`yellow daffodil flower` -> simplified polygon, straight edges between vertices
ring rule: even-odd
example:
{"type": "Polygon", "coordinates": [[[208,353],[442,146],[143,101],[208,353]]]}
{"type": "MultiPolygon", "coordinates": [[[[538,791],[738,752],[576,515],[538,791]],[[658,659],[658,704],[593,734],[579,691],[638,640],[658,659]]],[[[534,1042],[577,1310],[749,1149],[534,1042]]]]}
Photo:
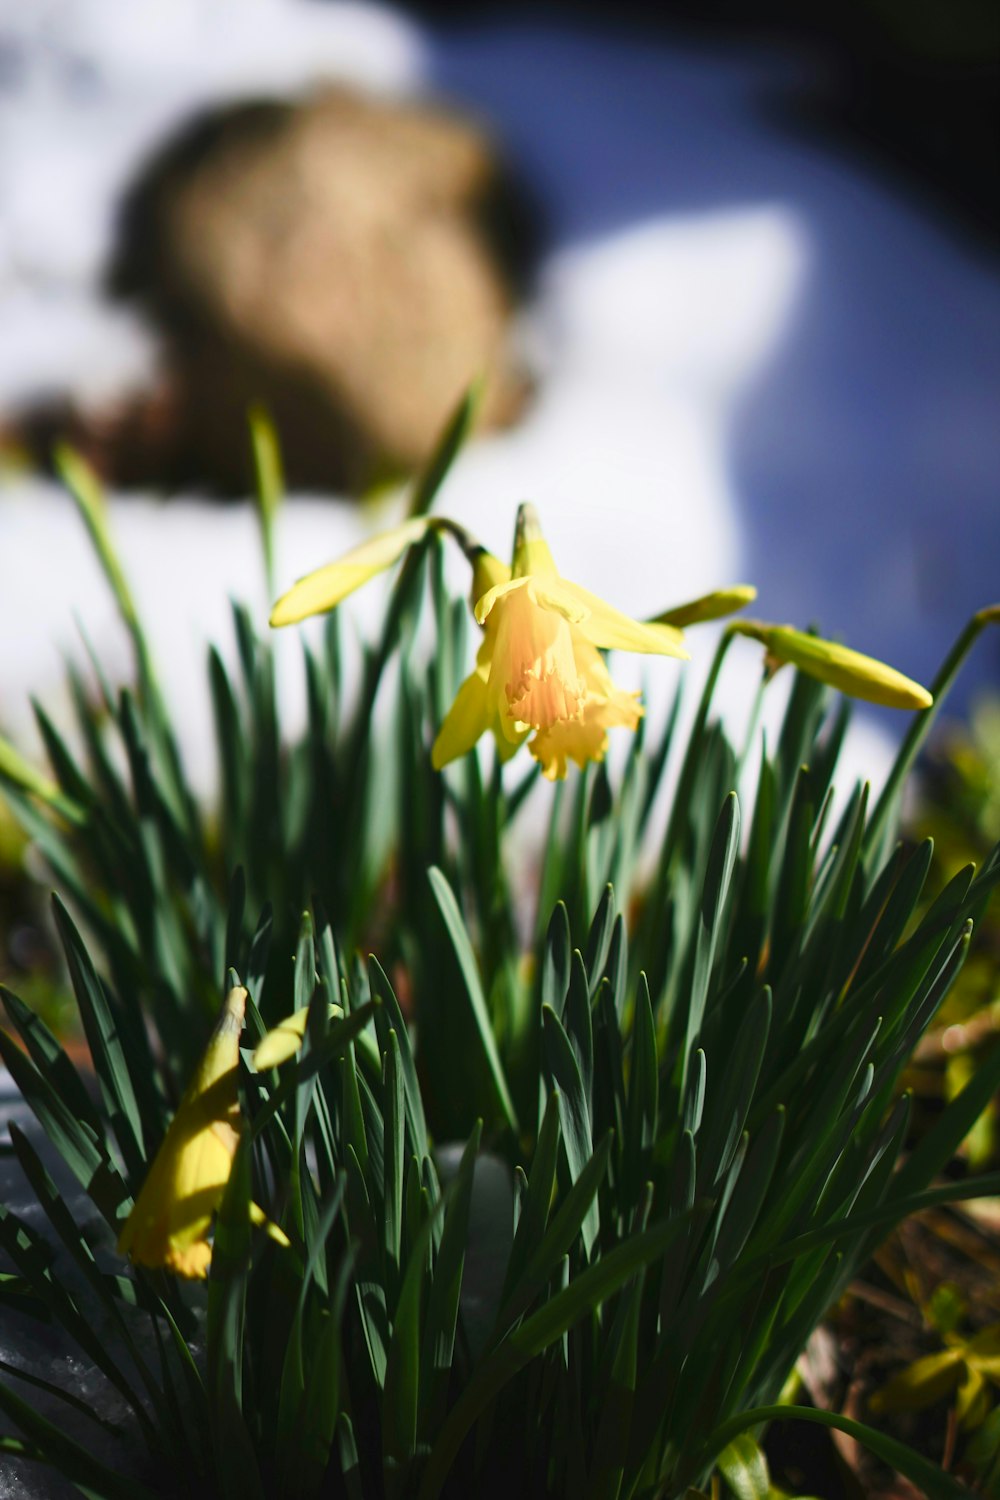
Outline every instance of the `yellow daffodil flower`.
{"type": "Polygon", "coordinates": [[[730,627],[733,631],[761,642],[774,665],[792,664],[801,671],[852,696],[884,706],[905,709],[925,709],[933,703],[932,695],[924,687],[878,660],[838,644],[787,626],[765,624],[754,621],[738,621],[730,627]]]}
{"type": "MultiPolygon", "coordinates": [[[[493,734],[501,761],[509,758],[530,736],[530,750],[549,780],[565,777],[570,760],[582,767],[605,756],[610,727],[636,728],[642,713],[638,694],[616,689],[600,652],[615,649],[685,658],[680,627],[716,619],[744,607],[757,592],[747,585],[721,590],[670,610],[647,623],[632,619],[558,573],[531,505],[519,510],[512,568],[477,543],[461,525],[442,516],[413,518],[349,551],[345,556],[303,577],[277,601],[271,615],[271,626],[284,626],[332,609],[369,579],[393,565],[431,530],[451,537],[462,549],[473,570],[471,602],[484,634],[473,672],[464,680],[434,742],[431,761],[438,770],[469,751],[486,731],[493,734]]],[[[291,1033],[279,1045],[295,1045],[291,1033]]]]}
{"type": "MultiPolygon", "coordinates": [[[[210,1224],[227,1185],[239,1138],[240,1118],[237,1093],[239,1041],[244,1019],[247,991],[235,986],[228,994],[206,1050],[156,1156],[118,1240],[118,1251],[144,1266],[162,1267],[187,1278],[205,1278],[211,1261],[210,1224]]],[[[264,1224],[273,1238],[287,1246],[288,1238],[253,1205],[253,1221],[264,1224]]]]}
{"type": "MultiPolygon", "coordinates": [[[[432,764],[438,771],[446,764],[471,750],[486,728],[492,732],[501,761],[506,762],[516,751],[531,729],[527,727],[517,730],[504,724],[500,715],[492,713],[488,698],[487,686],[500,615],[486,622],[483,641],[477,654],[475,669],[460,687],[432,749],[432,764]]],[[[471,597],[472,606],[491,589],[510,580],[510,567],[482,548],[474,561],[471,597]]]]}
{"type": "Polygon", "coordinates": [[[512,570],[508,578],[500,577],[478,597],[474,612],[485,633],[474,671],[462,685],[434,743],[431,760],[438,769],[467,752],[484,732],[492,730],[503,753],[511,753],[531,733],[530,749],[548,779],[565,777],[569,759],[583,767],[588,761],[602,759],[607,749],[607,730],[618,725],[635,729],[642,712],[638,696],[615,688],[599,650],[614,648],[686,658],[679,632],[673,626],[635,621],[579,586],[561,577],[543,538],[534,508],[523,504],[519,512],[512,570]]]}

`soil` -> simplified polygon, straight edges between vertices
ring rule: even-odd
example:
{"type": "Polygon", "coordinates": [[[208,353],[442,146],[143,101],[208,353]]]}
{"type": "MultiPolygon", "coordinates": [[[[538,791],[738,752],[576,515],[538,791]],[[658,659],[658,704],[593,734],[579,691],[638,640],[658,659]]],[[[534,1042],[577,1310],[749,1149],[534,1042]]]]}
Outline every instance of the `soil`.
{"type": "MultiPolygon", "coordinates": [[[[894,1233],[845,1297],[814,1335],[798,1366],[810,1403],[872,1425],[913,1448],[975,1489],[975,1475],[963,1461],[963,1435],[958,1432],[949,1400],[942,1399],[921,1412],[872,1415],[869,1405],[872,1395],[911,1362],[944,1348],[942,1337],[921,1312],[936,1287],[948,1283],[966,1306],[960,1330],[971,1334],[1000,1320],[1000,1213],[988,1203],[933,1211],[907,1221],[894,1233]]],[[[911,1500],[922,1493],[850,1438],[810,1424],[790,1421],[771,1425],[765,1444],[774,1484],[794,1495],[814,1496],[818,1500],[911,1500]]]]}

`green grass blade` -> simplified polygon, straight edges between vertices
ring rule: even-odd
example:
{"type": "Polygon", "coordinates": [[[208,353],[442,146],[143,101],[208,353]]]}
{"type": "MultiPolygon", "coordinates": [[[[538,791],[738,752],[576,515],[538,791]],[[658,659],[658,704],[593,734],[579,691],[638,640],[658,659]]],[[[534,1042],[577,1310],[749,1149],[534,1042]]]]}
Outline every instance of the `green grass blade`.
{"type": "Polygon", "coordinates": [[[901,1198],[918,1191],[921,1184],[931,1181],[950,1161],[983,1112],[1000,1090],[1000,1047],[994,1046],[958,1095],[947,1106],[915,1146],[908,1159],[893,1180],[893,1197],[901,1198]]]}
{"type": "Polygon", "coordinates": [[[770,989],[764,986],[750,1003],[735,1035],[724,1074],[717,1084],[717,1092],[710,1105],[710,1116],[699,1142],[699,1166],[703,1187],[707,1192],[728,1168],[743,1130],[754,1098],[771,1028],[772,1003],[770,989]]]}
{"type": "Polygon", "coordinates": [[[712,1433],[706,1446],[706,1459],[726,1447],[732,1440],[748,1429],[778,1420],[804,1421],[842,1432],[853,1438],[918,1487],[929,1500],[968,1500],[969,1492],[962,1484],[903,1443],[866,1425],[836,1413],[811,1408],[790,1406],[769,1406],[744,1411],[725,1422],[712,1433]]]}
{"type": "Polygon", "coordinates": [[[639,1162],[652,1147],[657,1136],[659,1105],[659,1075],[655,1027],[648,987],[643,974],[640,980],[633,1024],[631,1066],[628,1095],[628,1121],[626,1136],[628,1158],[639,1162]]]}
{"type": "MultiPolygon", "coordinates": [[[[584,1100],[590,1113],[593,1086],[594,1066],[594,1043],[591,1010],[591,993],[588,983],[588,975],[579,951],[575,949],[572,959],[570,984],[561,1022],[572,1045],[579,1069],[584,1100]]],[[[546,1013],[543,1009],[543,1027],[546,1013]]]]}
{"type": "Polygon", "coordinates": [[[767,1465],[763,1452],[749,1433],[743,1432],[732,1439],[718,1457],[717,1466],[731,1491],[740,1500],[768,1500],[772,1493],[767,1465]]]}
{"type": "Polygon", "coordinates": [[[156,1430],[130,1377],[111,1353],[63,1281],[52,1274],[52,1248],[10,1211],[0,1206],[0,1245],[21,1274],[32,1287],[41,1305],[51,1314],[130,1406],[149,1446],[156,1447],[156,1430]]]}
{"type": "Polygon", "coordinates": [[[982,632],[990,625],[1000,622],[1000,604],[982,609],[972,617],[947,656],[931,686],[934,703],[913,718],[868,825],[865,837],[865,857],[873,865],[881,864],[887,851],[886,846],[891,840],[904,784],[961,666],[982,632]]]}
{"type": "Polygon", "coordinates": [[[59,1427],[45,1419],[6,1386],[0,1383],[0,1407],[6,1415],[24,1434],[32,1448],[32,1456],[36,1454],[48,1465],[54,1468],[73,1483],[103,1500],[156,1500],[153,1492],[133,1478],[121,1475],[97,1460],[80,1444],[67,1436],[59,1427]]]}
{"type": "Polygon", "coordinates": [[[389,1032],[394,1032],[397,1041],[405,1099],[406,1116],[411,1138],[411,1148],[420,1159],[428,1154],[428,1135],[419,1082],[408,1029],[389,979],[376,958],[370,954],[368,961],[369,980],[372,999],[378,1002],[374,1013],[375,1025],[380,1047],[385,1051],[388,1047],[389,1032]]]}
{"type": "Polygon", "coordinates": [[[396,1500],[405,1492],[409,1467],[416,1451],[421,1392],[420,1374],[421,1310],[424,1283],[426,1278],[427,1252],[432,1226],[428,1219],[418,1235],[406,1267],[387,1356],[382,1404],[383,1475],[387,1500],[396,1500]]]}
{"type": "Polygon", "coordinates": [[[251,1129],[251,1140],[257,1140],[298,1088],[321,1072],[327,1065],[342,1055],[369,1024],[375,1008],[373,1003],[369,1003],[342,1019],[331,1022],[327,1036],[321,1044],[310,1051],[296,1064],[286,1065],[282,1070],[282,1082],[254,1117],[251,1129]]]}
{"type": "Polygon", "coordinates": [[[394,1306],[401,1270],[405,1113],[404,1091],[399,1044],[395,1032],[389,1032],[389,1043],[383,1058],[384,1152],[383,1167],[383,1246],[386,1258],[386,1289],[390,1308],[394,1306]]]}
{"type": "Polygon", "coordinates": [[[431,457],[416,484],[408,512],[408,518],[415,518],[428,513],[458,454],[471,432],[482,396],[483,385],[481,380],[475,380],[470,385],[447,422],[431,457]]]}
{"type": "Polygon", "coordinates": [[[514,1236],[501,1298],[501,1306],[506,1306],[528,1265],[541,1244],[548,1218],[555,1186],[560,1136],[559,1095],[555,1092],[548,1097],[514,1236]]]}
{"type": "Polygon", "coordinates": [[[551,1277],[581,1231],[589,1209],[599,1190],[607,1169],[612,1142],[609,1135],[600,1142],[552,1218],[540,1243],[528,1259],[526,1267],[503,1304],[496,1320],[496,1342],[500,1344],[511,1327],[530,1305],[551,1277]]]}
{"type": "Polygon", "coordinates": [[[739,837],[740,819],[739,803],[735,793],[730,793],[725,800],[714,831],[699,905],[694,967],[687,1007],[680,1077],[680,1091],[683,1098],[688,1069],[701,1031],[711,976],[734,865],[739,837]]]}
{"type": "Polygon", "coordinates": [[[0,996],[10,1022],[15,1028],[37,1070],[53,1085],[57,1096],[63,1099],[77,1119],[86,1122],[95,1139],[100,1138],[103,1128],[95,1108],[77,1070],[40,1016],[4,986],[0,984],[0,996]]]}
{"type": "MultiPolygon", "coordinates": [[[[163,1397],[136,1345],[108,1283],[99,1270],[93,1251],[27,1137],[10,1121],[8,1127],[12,1144],[20,1166],[50,1224],[115,1328],[119,1339],[142,1378],[161,1423],[166,1424],[167,1414],[163,1397]]],[[[100,1364],[94,1353],[101,1349],[101,1339],[91,1333],[87,1318],[75,1317],[72,1331],[77,1340],[86,1339],[89,1346],[86,1352],[100,1364]]],[[[108,1360],[106,1371],[124,1393],[130,1392],[130,1385],[117,1365],[108,1360]]],[[[149,1436],[153,1430],[143,1412],[138,1412],[140,1422],[149,1436]]],[[[68,1294],[60,1299],[65,1313],[70,1312],[73,1304],[68,1294]]]]}
{"type": "Polygon", "coordinates": [[[608,961],[616,918],[615,901],[613,888],[608,884],[604,889],[588,935],[585,959],[585,965],[591,998],[595,994],[602,978],[608,961]]]}
{"type": "MultiPolygon", "coordinates": [[[[575,1184],[593,1157],[590,1111],[590,1105],[576,1054],[567,1034],[553,1011],[547,1009],[543,1014],[543,1050],[550,1089],[557,1091],[564,1149],[571,1183],[575,1184]]],[[[584,1246],[589,1256],[600,1227],[599,1206],[595,1195],[588,1209],[582,1225],[584,1246]]]]}
{"type": "Polygon", "coordinates": [[[141,1175],[147,1158],[142,1121],[118,1021],[113,1013],[110,1001],[97,975],[73,921],[57,895],[53,895],[53,911],[92,1058],[108,1114],[129,1173],[134,1177],[141,1175]]]}
{"type": "Polygon", "coordinates": [[[219,1493],[226,1500],[265,1500],[252,1439],[244,1415],[244,1348],[246,1325],[246,1292],[251,1252],[250,1204],[251,1200],[250,1149],[246,1139],[239,1144],[217,1217],[208,1296],[207,1337],[207,1386],[212,1404],[211,1429],[215,1446],[216,1476],[219,1493]]]}
{"type": "Polygon", "coordinates": [[[540,996],[542,1006],[547,1005],[561,1018],[569,986],[572,960],[571,937],[567,910],[564,902],[558,901],[553,907],[544,945],[540,996]]]}
{"type": "Polygon", "coordinates": [[[64,1389],[27,1370],[0,1359],[0,1371],[68,1406],[75,1412],[101,1428],[107,1436],[119,1442],[126,1436],[122,1426],[100,1415],[94,1408],[92,1403],[81,1399],[64,1389]]]}
{"type": "Polygon", "coordinates": [[[467,1430],[520,1368],[564,1336],[566,1332],[623,1286],[631,1277],[661,1255],[688,1226],[686,1217],[679,1217],[630,1238],[586,1270],[508,1335],[498,1349],[479,1367],[454,1406],[431,1453],[419,1493],[419,1500],[436,1500],[467,1430]]]}
{"type": "Polygon", "coordinates": [[[423,1339],[424,1407],[436,1427],[445,1399],[453,1360],[465,1259],[475,1163],[481,1137],[481,1123],[477,1124],[467,1144],[446,1206],[443,1232],[435,1259],[423,1339]]]}
{"type": "Polygon", "coordinates": [[[503,1116],[509,1128],[516,1136],[519,1128],[513,1102],[495,1040],[484,993],[471,943],[454,894],[446,878],[438,868],[430,867],[428,874],[434,895],[449,935],[461,972],[475,1025],[503,1116]]]}
{"type": "Polygon", "coordinates": [[[0,737],[0,784],[35,797],[73,824],[82,824],[86,818],[86,811],[62,792],[57,784],[44,775],[28,761],[6,740],[0,737]]]}
{"type": "Polygon", "coordinates": [[[62,1098],[34,1064],[16,1045],[10,1037],[0,1030],[0,1054],[19,1092],[29,1105],[58,1153],[113,1228],[131,1205],[131,1198],[107,1152],[105,1145],[83,1119],[78,1118],[69,1103],[62,1098]]]}

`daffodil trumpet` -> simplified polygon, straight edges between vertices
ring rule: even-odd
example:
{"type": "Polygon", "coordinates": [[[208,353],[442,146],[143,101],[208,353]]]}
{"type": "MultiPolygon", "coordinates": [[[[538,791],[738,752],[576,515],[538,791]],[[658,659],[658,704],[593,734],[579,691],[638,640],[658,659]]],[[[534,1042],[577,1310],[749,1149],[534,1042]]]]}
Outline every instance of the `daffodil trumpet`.
{"type": "MultiPolygon", "coordinates": [[[[241,986],[231,988],[200,1062],[164,1138],[118,1240],[118,1252],[147,1267],[163,1267],[186,1278],[206,1278],[211,1260],[210,1228],[230,1175],[241,1126],[237,1087],[240,1035],[244,1021],[247,993],[241,986]]],[[[288,1237],[253,1204],[250,1218],[287,1248],[288,1237]]]]}
{"type": "Polygon", "coordinates": [[[638,695],[615,688],[600,650],[621,649],[686,659],[680,631],[669,625],[638,622],[558,573],[532,505],[520,506],[512,562],[507,578],[496,568],[496,579],[477,600],[473,611],[485,634],[473,673],[464,681],[432,747],[432,762],[437,770],[470,750],[484,732],[491,731],[504,759],[530,736],[529,749],[549,780],[565,777],[570,759],[581,767],[605,757],[610,727],[636,728],[642,713],[638,695]]]}

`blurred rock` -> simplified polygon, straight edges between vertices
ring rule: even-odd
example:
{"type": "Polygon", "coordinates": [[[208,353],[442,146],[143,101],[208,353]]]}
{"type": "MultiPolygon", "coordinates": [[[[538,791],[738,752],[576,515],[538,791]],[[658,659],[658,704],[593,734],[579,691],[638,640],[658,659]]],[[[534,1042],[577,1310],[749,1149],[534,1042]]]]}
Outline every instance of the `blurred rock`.
{"type": "Polygon", "coordinates": [[[113,294],[136,301],[151,317],[164,339],[164,389],[156,398],[155,434],[140,410],[121,415],[106,464],[119,482],[205,483],[227,492],[247,486],[246,406],[263,400],[279,425],[290,483],[356,493],[375,481],[419,465],[470,379],[485,372],[484,425],[506,424],[517,413],[527,389],[511,349],[511,318],[525,284],[532,251],[531,212],[485,137],[461,119],[415,103],[388,103],[337,86],[298,103],[249,102],[201,116],[157,155],[126,198],[109,282],[113,294]]]}

